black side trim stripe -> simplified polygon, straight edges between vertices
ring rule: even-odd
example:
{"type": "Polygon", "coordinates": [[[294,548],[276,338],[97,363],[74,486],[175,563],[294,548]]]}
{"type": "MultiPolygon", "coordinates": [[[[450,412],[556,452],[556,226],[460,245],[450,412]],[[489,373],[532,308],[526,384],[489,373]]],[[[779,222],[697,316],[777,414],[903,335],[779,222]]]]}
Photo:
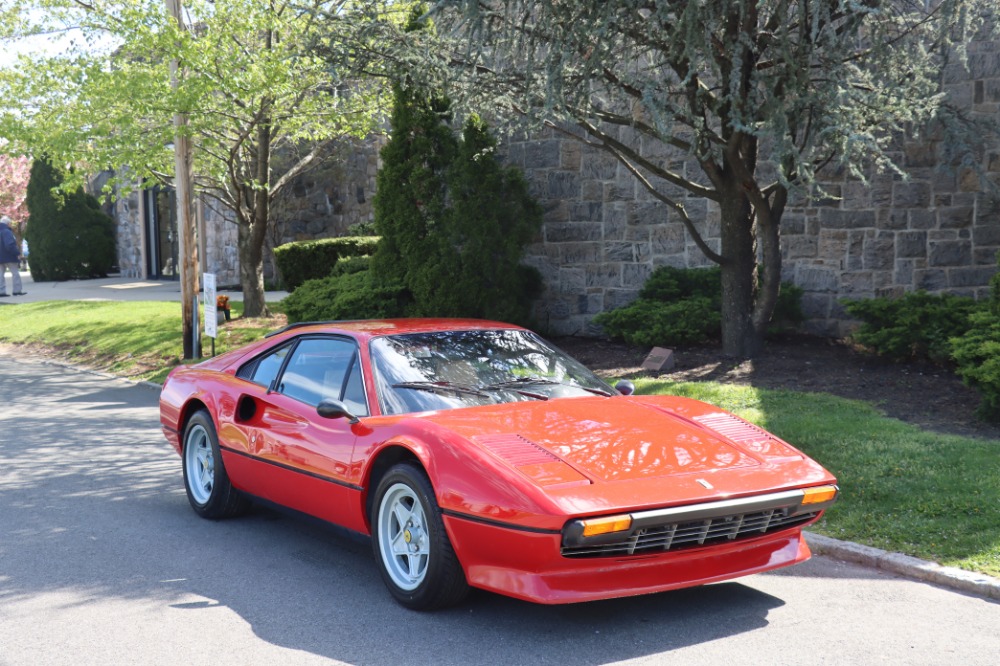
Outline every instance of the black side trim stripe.
{"type": "Polygon", "coordinates": [[[488,525],[505,529],[531,533],[557,535],[561,535],[561,530],[555,530],[540,528],[536,528],[521,526],[494,520],[448,510],[442,510],[442,513],[450,517],[488,525]]]}
{"type": "Polygon", "coordinates": [[[167,425],[165,425],[161,423],[161,427],[164,429],[169,431],[173,433],[180,434],[180,431],[177,429],[167,425]]]}
{"type": "Polygon", "coordinates": [[[358,491],[363,491],[364,487],[339,480],[334,478],[300,469],[292,466],[258,457],[248,453],[219,445],[220,449],[224,452],[238,456],[247,458],[259,463],[265,464],[313,478],[358,491]]]}

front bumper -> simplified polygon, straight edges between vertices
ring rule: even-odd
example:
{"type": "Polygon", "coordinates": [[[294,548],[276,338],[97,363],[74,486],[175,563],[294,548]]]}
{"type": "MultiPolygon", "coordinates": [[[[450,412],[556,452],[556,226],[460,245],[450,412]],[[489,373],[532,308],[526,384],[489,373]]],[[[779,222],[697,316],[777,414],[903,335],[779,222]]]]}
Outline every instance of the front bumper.
{"type": "Polygon", "coordinates": [[[561,535],[552,533],[533,533],[446,515],[445,523],[470,585],[533,602],[547,604],[572,603],[646,594],[712,583],[792,565],[807,560],[811,554],[801,532],[800,526],[750,539],[655,554],[624,557],[568,558],[560,555],[561,535]]]}

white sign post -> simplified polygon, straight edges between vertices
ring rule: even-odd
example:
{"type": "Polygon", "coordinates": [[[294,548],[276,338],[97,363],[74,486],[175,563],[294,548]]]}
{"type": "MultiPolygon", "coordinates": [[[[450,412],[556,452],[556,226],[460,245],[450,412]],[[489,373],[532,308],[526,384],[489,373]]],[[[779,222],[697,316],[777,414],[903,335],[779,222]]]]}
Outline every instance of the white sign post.
{"type": "Polygon", "coordinates": [[[213,338],[213,348],[214,346],[214,340],[217,336],[217,306],[216,275],[208,273],[203,274],[204,306],[205,336],[213,338]]]}

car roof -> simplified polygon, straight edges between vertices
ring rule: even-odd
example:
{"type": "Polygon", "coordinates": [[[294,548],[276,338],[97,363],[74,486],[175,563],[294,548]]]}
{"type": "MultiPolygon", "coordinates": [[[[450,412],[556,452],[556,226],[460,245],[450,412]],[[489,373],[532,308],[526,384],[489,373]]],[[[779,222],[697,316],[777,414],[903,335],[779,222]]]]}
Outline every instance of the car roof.
{"type": "Polygon", "coordinates": [[[267,338],[291,332],[295,334],[308,333],[346,333],[358,338],[368,339],[376,336],[461,330],[507,329],[518,330],[522,328],[512,324],[486,320],[451,318],[406,318],[400,319],[356,320],[315,322],[298,322],[267,334],[267,338]]]}

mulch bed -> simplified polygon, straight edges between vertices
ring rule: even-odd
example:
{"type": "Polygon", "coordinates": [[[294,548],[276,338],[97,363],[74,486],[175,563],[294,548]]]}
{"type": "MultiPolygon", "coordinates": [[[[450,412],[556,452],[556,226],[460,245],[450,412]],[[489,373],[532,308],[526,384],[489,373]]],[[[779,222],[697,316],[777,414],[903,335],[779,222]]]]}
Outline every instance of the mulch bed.
{"type": "Polygon", "coordinates": [[[924,362],[892,363],[856,349],[843,341],[807,336],[787,336],[769,342],[762,353],[752,361],[738,361],[725,357],[717,347],[695,347],[674,349],[676,366],[668,372],[648,373],[640,367],[649,350],[611,341],[569,337],[552,339],[556,345],[605,377],[630,377],[651,376],[678,381],[705,380],[748,385],[764,388],[828,393],[872,403],[889,416],[938,432],[1000,440],[1000,425],[985,423],[977,419],[974,412],[979,402],[978,393],[963,384],[951,369],[924,362]]]}

